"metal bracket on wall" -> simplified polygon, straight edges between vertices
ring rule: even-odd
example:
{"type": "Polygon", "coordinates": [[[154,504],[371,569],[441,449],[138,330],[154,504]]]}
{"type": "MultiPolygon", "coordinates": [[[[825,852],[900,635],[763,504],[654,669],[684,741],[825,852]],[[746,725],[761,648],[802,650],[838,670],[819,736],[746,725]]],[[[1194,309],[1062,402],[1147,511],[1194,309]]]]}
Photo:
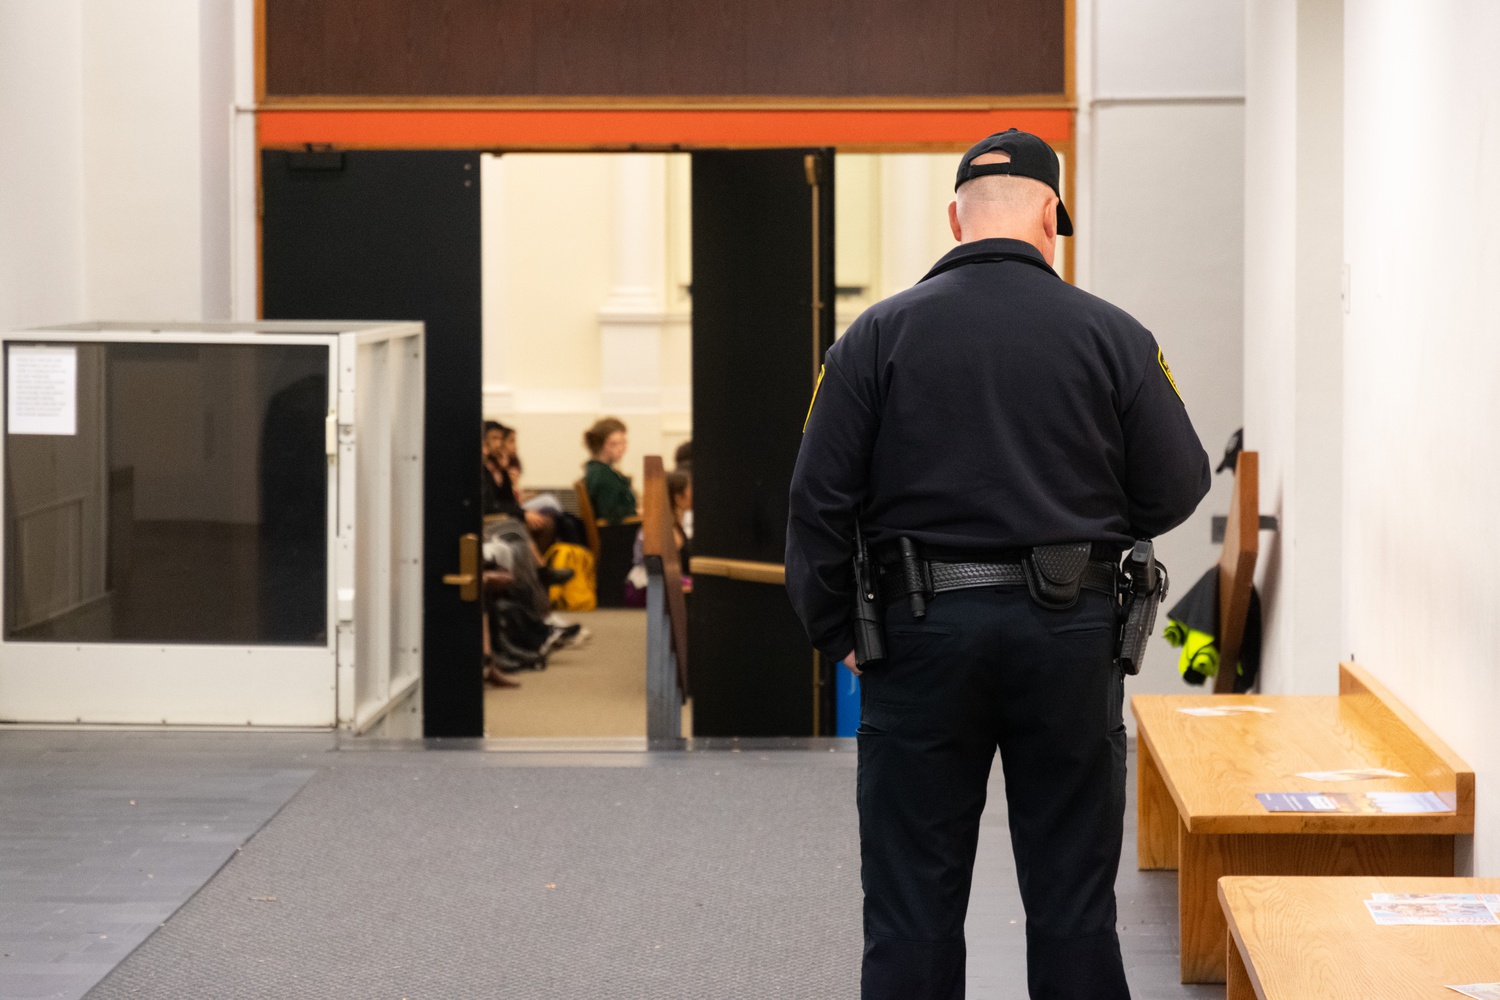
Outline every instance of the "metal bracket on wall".
{"type": "MultiPolygon", "coordinates": [[[[1227,528],[1227,515],[1214,515],[1211,520],[1211,543],[1216,544],[1223,544],[1227,528]]],[[[1259,531],[1279,531],[1279,521],[1275,515],[1259,515],[1259,531]]]]}

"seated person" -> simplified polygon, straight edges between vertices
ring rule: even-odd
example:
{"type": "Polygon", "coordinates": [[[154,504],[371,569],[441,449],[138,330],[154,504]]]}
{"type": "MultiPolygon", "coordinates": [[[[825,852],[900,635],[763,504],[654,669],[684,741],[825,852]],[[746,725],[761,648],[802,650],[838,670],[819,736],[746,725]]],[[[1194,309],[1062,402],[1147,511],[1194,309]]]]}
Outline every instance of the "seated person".
{"type": "Polygon", "coordinates": [[[627,441],[625,424],[616,418],[608,417],[596,422],[584,435],[584,442],[592,457],[586,464],[583,480],[596,518],[610,522],[618,522],[637,514],[636,500],[629,477],[614,468],[626,453],[627,441]]]}
{"type": "Polygon", "coordinates": [[[523,467],[519,455],[517,433],[513,428],[505,428],[504,457],[511,484],[521,508],[521,513],[511,515],[523,517],[539,552],[546,553],[555,541],[575,542],[582,537],[581,532],[574,530],[573,524],[559,524],[568,518],[555,494],[524,489],[521,484],[523,467]]]}
{"type": "Polygon", "coordinates": [[[548,596],[548,581],[555,572],[537,565],[531,540],[523,522],[506,516],[486,519],[483,542],[485,625],[488,649],[484,677],[490,683],[505,686],[502,671],[544,668],[549,653],[580,638],[581,625],[554,623],[548,596]]]}
{"type": "MultiPolygon", "coordinates": [[[[691,476],[692,472],[692,440],[687,440],[677,447],[674,454],[674,463],[675,471],[691,476]]],[[[688,538],[692,538],[693,524],[693,513],[691,501],[680,519],[688,538]]]]}
{"type": "Polygon", "coordinates": [[[520,519],[523,515],[511,474],[511,460],[507,443],[514,441],[514,431],[495,421],[485,421],[483,426],[482,449],[481,510],[483,515],[503,514],[520,519]]]}
{"type": "Polygon", "coordinates": [[[484,516],[502,515],[524,523],[530,532],[532,554],[546,586],[563,583],[571,577],[571,571],[549,571],[542,554],[556,537],[556,520],[560,507],[550,493],[534,499],[539,502],[521,504],[518,483],[520,463],[516,450],[516,431],[495,421],[485,421],[482,442],[481,508],[484,516]]]}
{"type": "MultiPolygon", "coordinates": [[[[692,531],[691,518],[693,501],[691,477],[682,471],[675,471],[665,475],[665,483],[672,509],[674,538],[678,548],[684,592],[691,592],[691,579],[689,575],[692,531]]],[[[644,552],[644,529],[637,532],[634,546],[632,567],[626,579],[625,602],[628,607],[644,607],[646,603],[647,575],[644,552]]]]}

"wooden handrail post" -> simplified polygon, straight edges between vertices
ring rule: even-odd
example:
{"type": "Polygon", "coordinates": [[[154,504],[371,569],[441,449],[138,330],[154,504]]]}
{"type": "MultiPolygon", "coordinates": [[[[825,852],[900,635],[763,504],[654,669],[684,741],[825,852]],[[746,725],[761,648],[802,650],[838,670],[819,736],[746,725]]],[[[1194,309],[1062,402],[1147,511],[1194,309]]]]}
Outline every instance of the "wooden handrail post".
{"type": "Polygon", "coordinates": [[[666,485],[662,457],[651,455],[644,458],[642,539],[648,577],[647,600],[648,630],[647,639],[648,739],[671,739],[681,737],[681,708],[688,696],[687,623],[680,554],[674,529],[675,521],[666,485]]]}

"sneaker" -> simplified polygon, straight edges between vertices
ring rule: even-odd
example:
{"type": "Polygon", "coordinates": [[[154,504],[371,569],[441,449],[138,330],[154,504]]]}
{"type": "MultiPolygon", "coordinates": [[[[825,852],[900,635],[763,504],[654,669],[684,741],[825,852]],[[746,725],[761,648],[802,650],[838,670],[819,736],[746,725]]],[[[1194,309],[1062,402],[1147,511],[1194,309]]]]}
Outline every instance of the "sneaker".
{"type": "Polygon", "coordinates": [[[558,648],[578,648],[587,645],[591,640],[594,633],[580,625],[576,624],[568,627],[567,631],[571,632],[571,637],[563,639],[558,648]]]}
{"type": "Polygon", "coordinates": [[[545,657],[555,650],[570,644],[575,640],[582,631],[582,626],[576,623],[565,627],[558,627],[554,626],[551,633],[544,642],[540,650],[541,657],[545,657]]]}

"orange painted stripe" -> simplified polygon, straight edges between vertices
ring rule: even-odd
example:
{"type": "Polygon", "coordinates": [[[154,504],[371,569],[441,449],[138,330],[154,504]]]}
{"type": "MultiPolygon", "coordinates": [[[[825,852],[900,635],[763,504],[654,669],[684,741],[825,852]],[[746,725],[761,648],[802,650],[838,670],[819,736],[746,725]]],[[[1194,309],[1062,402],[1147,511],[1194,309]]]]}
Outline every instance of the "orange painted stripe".
{"type": "Polygon", "coordinates": [[[966,110],[428,110],[263,110],[257,115],[260,145],[269,147],[324,143],[353,148],[478,148],[721,147],[872,146],[889,145],[967,145],[988,134],[1011,127],[1029,131],[1052,143],[1068,142],[1072,134],[1072,111],[1064,109],[966,110]]]}

